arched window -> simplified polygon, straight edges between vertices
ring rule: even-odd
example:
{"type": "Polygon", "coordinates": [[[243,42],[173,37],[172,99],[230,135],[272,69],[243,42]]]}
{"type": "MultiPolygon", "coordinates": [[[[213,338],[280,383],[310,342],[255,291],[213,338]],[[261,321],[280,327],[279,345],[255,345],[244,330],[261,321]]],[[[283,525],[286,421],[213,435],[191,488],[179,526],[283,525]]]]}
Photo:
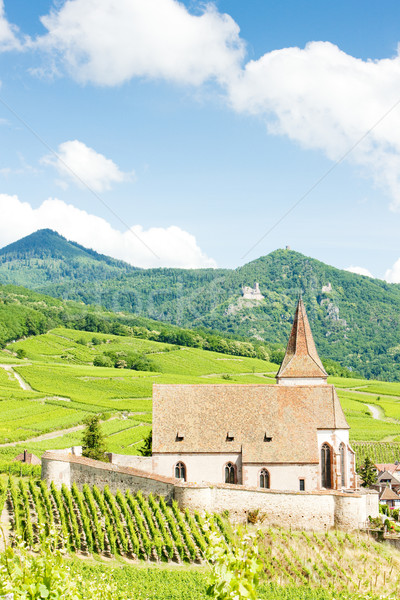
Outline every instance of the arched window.
{"type": "Polygon", "coordinates": [[[270,477],[269,473],[267,469],[263,469],[260,471],[259,478],[259,487],[262,488],[269,489],[270,487],[270,477]]]}
{"type": "Polygon", "coordinates": [[[331,489],[332,485],[331,460],[331,450],[329,445],[326,443],[321,446],[321,484],[323,488],[331,489]]]}
{"type": "Polygon", "coordinates": [[[230,462],[225,465],[225,483],[229,483],[232,484],[236,483],[236,468],[234,464],[230,462]]]}
{"type": "Polygon", "coordinates": [[[180,479],[184,479],[182,480],[186,481],[186,467],[184,463],[182,462],[178,462],[175,466],[175,478],[180,479]]]}
{"type": "Polygon", "coordinates": [[[341,442],[339,449],[340,455],[340,459],[341,479],[341,486],[344,487],[346,486],[346,466],[345,449],[345,445],[341,442]]]}

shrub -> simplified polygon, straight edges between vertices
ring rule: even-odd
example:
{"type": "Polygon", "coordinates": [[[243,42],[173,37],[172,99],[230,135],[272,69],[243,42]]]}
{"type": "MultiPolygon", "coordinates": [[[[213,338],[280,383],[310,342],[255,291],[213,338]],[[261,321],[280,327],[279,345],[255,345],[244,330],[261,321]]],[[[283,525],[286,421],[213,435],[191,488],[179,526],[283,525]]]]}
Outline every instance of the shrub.
{"type": "Polygon", "coordinates": [[[110,357],[102,355],[99,355],[94,358],[93,363],[94,366],[107,367],[112,367],[115,365],[114,364],[110,357]]]}

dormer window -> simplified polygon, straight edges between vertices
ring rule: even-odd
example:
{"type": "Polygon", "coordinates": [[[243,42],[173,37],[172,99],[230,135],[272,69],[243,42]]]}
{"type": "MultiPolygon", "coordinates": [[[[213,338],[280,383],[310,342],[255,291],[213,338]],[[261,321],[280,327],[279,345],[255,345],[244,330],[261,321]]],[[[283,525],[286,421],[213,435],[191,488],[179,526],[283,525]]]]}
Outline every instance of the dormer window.
{"type": "Polygon", "coordinates": [[[235,437],[235,436],[234,432],[230,431],[227,432],[226,440],[227,442],[231,442],[234,441],[235,437]]]}
{"type": "Polygon", "coordinates": [[[182,431],[178,431],[176,435],[176,441],[179,442],[184,440],[185,436],[184,432],[182,431]]]}

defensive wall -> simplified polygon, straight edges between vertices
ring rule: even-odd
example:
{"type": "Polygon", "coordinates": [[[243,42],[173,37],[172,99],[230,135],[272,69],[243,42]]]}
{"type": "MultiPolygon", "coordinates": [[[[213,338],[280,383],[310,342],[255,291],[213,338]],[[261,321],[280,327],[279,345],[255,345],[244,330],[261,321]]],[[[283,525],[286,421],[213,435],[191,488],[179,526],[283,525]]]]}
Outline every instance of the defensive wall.
{"type": "MultiPolygon", "coordinates": [[[[102,462],[76,456],[46,452],[42,457],[42,478],[49,484],[53,481],[58,488],[63,484],[70,487],[74,481],[80,489],[85,484],[104,488],[107,484],[112,492],[130,490],[134,493],[140,490],[145,494],[163,495],[169,500],[175,499],[182,509],[216,512],[229,511],[231,518],[238,521],[246,521],[248,511],[258,510],[265,515],[265,524],[320,531],[331,528],[350,530],[358,529],[367,519],[370,514],[373,518],[379,514],[378,492],[371,490],[361,490],[354,492],[323,491],[303,492],[265,490],[238,485],[222,484],[203,484],[185,483],[176,479],[153,474],[140,469],[102,462]]],[[[148,466],[149,461],[138,461],[138,465],[148,466]]]]}

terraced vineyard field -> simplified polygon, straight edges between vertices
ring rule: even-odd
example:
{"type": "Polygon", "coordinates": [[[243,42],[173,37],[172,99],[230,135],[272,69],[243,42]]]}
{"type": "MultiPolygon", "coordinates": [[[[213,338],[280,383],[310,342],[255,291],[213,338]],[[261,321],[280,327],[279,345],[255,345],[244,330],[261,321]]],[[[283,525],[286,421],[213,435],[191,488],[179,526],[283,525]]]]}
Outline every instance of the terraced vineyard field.
{"type": "MultiPolygon", "coordinates": [[[[74,484],[71,490],[64,487],[60,490],[41,482],[10,479],[8,486],[0,489],[0,512],[4,504],[12,522],[11,541],[19,534],[30,547],[54,530],[58,532],[58,547],[69,553],[144,560],[156,562],[204,563],[210,532],[216,532],[228,544],[234,543],[235,534],[226,518],[219,515],[201,516],[197,513],[181,512],[175,502],[168,505],[163,497],[145,497],[140,493],[133,495],[129,492],[112,494],[107,487],[102,491],[95,487],[90,489],[86,484],[80,492],[74,484]]],[[[389,598],[400,597],[400,554],[397,550],[376,542],[370,537],[361,533],[352,534],[336,531],[317,533],[310,531],[295,531],[261,526],[259,542],[266,580],[269,586],[297,588],[299,598],[303,590],[315,589],[317,595],[322,588],[331,592],[335,599],[342,593],[348,597],[389,598]]]]}
{"type": "Polygon", "coordinates": [[[400,442],[353,442],[353,447],[355,451],[358,464],[362,464],[367,456],[371,458],[376,463],[394,464],[396,461],[400,462],[400,442]]]}
{"type": "Polygon", "coordinates": [[[331,531],[324,534],[306,531],[290,531],[270,528],[264,532],[262,543],[264,550],[264,561],[268,580],[278,585],[294,585],[330,589],[335,597],[340,592],[355,594],[360,598],[398,598],[400,593],[400,553],[392,548],[376,542],[365,534],[351,534],[338,531],[331,531]]]}
{"type": "MultiPolygon", "coordinates": [[[[15,449],[14,455],[23,449],[22,442],[59,429],[61,433],[56,439],[33,441],[27,443],[29,451],[39,455],[47,449],[65,448],[80,444],[81,433],[76,431],[62,435],[62,431],[81,425],[85,417],[91,413],[103,414],[103,420],[123,415],[133,421],[129,429],[109,432],[108,449],[116,453],[135,454],[141,441],[151,425],[152,387],[154,383],[217,383],[221,384],[240,383],[273,383],[277,365],[259,359],[227,355],[194,348],[181,347],[139,338],[57,328],[46,334],[9,344],[0,353],[0,393],[0,444],[21,442],[15,449]],[[144,357],[155,371],[98,366],[92,365],[96,358],[109,356],[125,359],[132,355],[144,357]],[[26,358],[17,359],[15,352],[26,358]],[[26,390],[21,388],[21,381],[25,383],[26,390]]],[[[359,379],[330,377],[328,381],[335,384],[351,429],[351,439],[364,442],[400,440],[400,384],[395,384],[359,379]]],[[[12,457],[8,449],[0,448],[0,466],[12,457]]],[[[374,453],[370,445],[369,452],[374,453]]]]}
{"type": "Polygon", "coordinates": [[[102,492],[95,485],[92,490],[85,484],[81,493],[74,483],[70,491],[65,485],[59,491],[53,484],[48,488],[47,483],[20,479],[18,483],[10,477],[7,488],[0,491],[0,513],[5,502],[12,528],[11,537],[21,536],[30,547],[39,542],[41,537],[50,535],[51,531],[57,531],[59,548],[69,552],[92,553],[109,557],[117,555],[134,559],[183,562],[203,562],[210,531],[216,531],[229,540],[229,525],[218,515],[208,515],[205,519],[198,513],[181,512],[174,500],[169,507],[163,497],[156,498],[151,495],[146,499],[140,492],[133,496],[128,490],[125,495],[119,491],[114,495],[107,486],[102,492]]]}

